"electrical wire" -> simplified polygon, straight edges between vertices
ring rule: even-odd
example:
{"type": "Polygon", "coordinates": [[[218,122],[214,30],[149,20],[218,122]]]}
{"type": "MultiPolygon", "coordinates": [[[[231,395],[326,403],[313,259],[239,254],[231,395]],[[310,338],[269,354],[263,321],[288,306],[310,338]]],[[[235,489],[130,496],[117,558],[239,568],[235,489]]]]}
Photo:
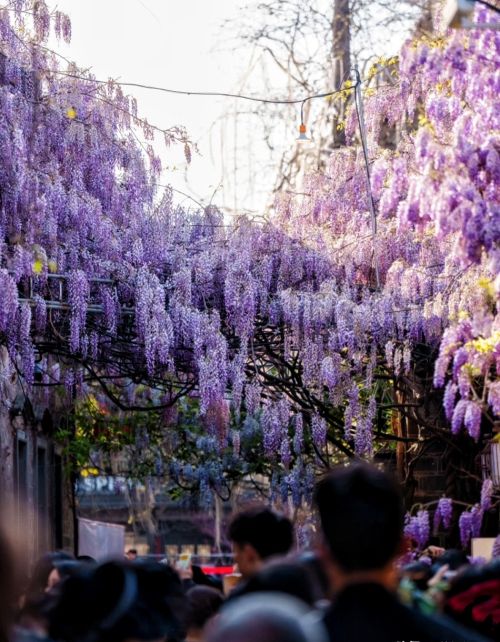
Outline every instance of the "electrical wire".
{"type": "MultiPolygon", "coordinates": [[[[192,91],[172,89],[168,88],[131,82],[124,82],[112,80],[111,82],[121,87],[132,87],[162,92],[176,95],[197,96],[226,97],[239,99],[266,104],[285,104],[292,105],[300,103],[301,124],[304,124],[304,107],[307,102],[319,98],[326,98],[340,94],[346,90],[343,85],[351,70],[344,74],[339,88],[328,92],[324,92],[307,96],[305,98],[289,99],[270,99],[254,96],[250,96],[226,92],[202,91],[192,91]]],[[[80,80],[97,83],[103,85],[108,85],[110,81],[106,81],[53,69],[52,73],[63,76],[80,80]]],[[[359,82],[368,82],[366,80],[359,82]]]]}
{"type": "MultiPolygon", "coordinates": [[[[168,88],[131,82],[124,82],[111,80],[112,83],[122,87],[133,87],[163,92],[171,94],[191,96],[206,96],[235,98],[250,101],[268,104],[300,104],[316,98],[325,98],[342,93],[343,89],[341,88],[331,91],[307,96],[303,98],[291,99],[271,99],[254,96],[224,92],[204,91],[192,91],[172,89],[168,88]]],[[[101,80],[57,70],[53,70],[52,73],[72,78],[105,85],[109,85],[110,81],[101,80]]]]}

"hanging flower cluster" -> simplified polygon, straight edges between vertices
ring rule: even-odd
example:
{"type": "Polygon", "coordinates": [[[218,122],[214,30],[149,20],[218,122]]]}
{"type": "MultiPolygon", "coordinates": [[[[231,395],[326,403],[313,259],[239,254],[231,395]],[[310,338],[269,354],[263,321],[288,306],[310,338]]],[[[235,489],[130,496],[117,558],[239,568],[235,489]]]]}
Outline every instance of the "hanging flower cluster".
{"type": "MultiPolygon", "coordinates": [[[[481,532],[481,527],[485,513],[491,509],[495,496],[495,490],[491,479],[487,478],[483,482],[480,495],[480,502],[461,512],[458,521],[461,545],[465,548],[469,545],[472,537],[478,537],[481,532]]],[[[407,514],[405,525],[405,535],[415,543],[419,549],[423,549],[428,542],[431,533],[429,528],[430,514],[428,510],[423,509],[418,511],[416,515],[407,514]]],[[[438,502],[434,511],[433,524],[433,532],[435,536],[441,529],[446,530],[451,528],[454,509],[453,500],[447,497],[442,497],[438,502]]]]}

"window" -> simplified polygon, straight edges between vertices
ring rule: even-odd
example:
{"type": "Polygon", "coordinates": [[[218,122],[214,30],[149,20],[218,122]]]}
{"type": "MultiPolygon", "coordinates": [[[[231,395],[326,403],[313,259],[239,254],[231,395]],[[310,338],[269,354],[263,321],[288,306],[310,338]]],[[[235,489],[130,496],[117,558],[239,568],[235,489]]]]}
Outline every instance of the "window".
{"type": "Polygon", "coordinates": [[[28,467],[27,465],[28,449],[24,433],[21,437],[20,433],[16,437],[14,467],[14,491],[15,501],[19,510],[26,500],[27,496],[27,489],[28,485],[27,480],[27,473],[28,467]]]}
{"type": "Polygon", "coordinates": [[[56,454],[54,458],[54,544],[56,549],[60,549],[63,548],[63,474],[62,457],[60,455],[56,454]]]}
{"type": "Polygon", "coordinates": [[[28,482],[27,478],[28,468],[28,448],[25,435],[20,430],[15,438],[14,467],[14,482],[13,486],[17,525],[19,532],[23,532],[25,525],[23,522],[23,517],[26,514],[25,507],[27,500],[28,482]]]}
{"type": "Polygon", "coordinates": [[[37,523],[37,544],[40,554],[48,549],[47,535],[47,525],[49,522],[49,511],[47,487],[48,482],[47,467],[47,453],[45,447],[38,446],[37,450],[36,469],[37,478],[36,493],[37,523]]]}

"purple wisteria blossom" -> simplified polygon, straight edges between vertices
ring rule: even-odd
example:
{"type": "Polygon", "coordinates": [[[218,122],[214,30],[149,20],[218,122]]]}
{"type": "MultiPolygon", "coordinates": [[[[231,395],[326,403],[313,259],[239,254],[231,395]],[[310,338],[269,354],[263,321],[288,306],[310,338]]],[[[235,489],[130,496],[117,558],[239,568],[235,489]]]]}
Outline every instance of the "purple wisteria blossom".
{"type": "Polygon", "coordinates": [[[322,449],[326,445],[327,431],[327,424],[324,418],[316,414],[314,414],[311,419],[311,431],[313,442],[318,448],[322,449]]]}
{"type": "Polygon", "coordinates": [[[469,511],[465,511],[460,515],[459,520],[460,539],[463,547],[467,547],[469,543],[472,536],[472,515],[469,511]]]}
{"type": "Polygon", "coordinates": [[[457,386],[451,380],[446,386],[444,394],[443,402],[443,406],[445,411],[446,418],[450,421],[452,418],[455,405],[455,401],[457,392],[457,386]]]}
{"type": "Polygon", "coordinates": [[[464,425],[467,430],[469,434],[475,441],[479,441],[482,414],[481,407],[476,403],[472,401],[467,402],[466,410],[464,418],[464,425]]]}
{"type": "Polygon", "coordinates": [[[419,510],[415,516],[411,516],[407,513],[404,532],[406,536],[410,538],[415,542],[419,549],[423,549],[428,541],[430,534],[430,524],[428,511],[424,510],[419,510]]]}
{"type": "Polygon", "coordinates": [[[485,479],[482,485],[481,492],[480,506],[483,511],[488,511],[491,506],[493,491],[493,483],[491,479],[485,479]]]}
{"type": "Polygon", "coordinates": [[[300,455],[303,451],[304,447],[303,422],[303,418],[301,412],[295,415],[293,423],[294,427],[293,448],[296,455],[300,455]]]}
{"type": "Polygon", "coordinates": [[[445,529],[449,528],[451,524],[453,512],[453,503],[451,499],[444,497],[439,500],[434,516],[433,528],[434,532],[438,531],[441,523],[445,529]]]}
{"type": "Polygon", "coordinates": [[[493,546],[492,553],[492,557],[495,558],[500,558],[500,533],[495,539],[493,546]]]}

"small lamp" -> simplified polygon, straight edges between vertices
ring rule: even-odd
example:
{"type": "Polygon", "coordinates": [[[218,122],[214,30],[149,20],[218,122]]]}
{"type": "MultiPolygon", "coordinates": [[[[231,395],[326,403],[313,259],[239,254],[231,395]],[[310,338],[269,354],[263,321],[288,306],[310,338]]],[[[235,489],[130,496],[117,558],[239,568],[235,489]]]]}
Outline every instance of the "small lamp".
{"type": "Polygon", "coordinates": [[[306,131],[306,125],[302,122],[299,127],[299,135],[297,139],[295,140],[300,141],[310,141],[311,139],[307,136],[306,131]]]}

